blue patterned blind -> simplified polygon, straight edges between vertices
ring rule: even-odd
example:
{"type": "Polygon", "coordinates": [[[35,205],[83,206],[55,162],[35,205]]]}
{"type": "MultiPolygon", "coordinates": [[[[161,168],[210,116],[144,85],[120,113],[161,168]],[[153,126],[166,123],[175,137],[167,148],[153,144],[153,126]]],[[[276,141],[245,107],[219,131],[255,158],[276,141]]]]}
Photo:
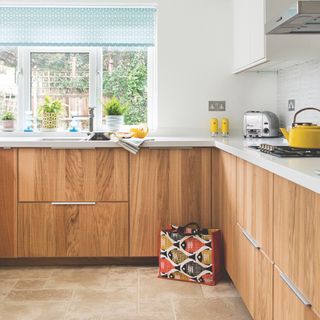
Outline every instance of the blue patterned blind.
{"type": "Polygon", "coordinates": [[[156,37],[156,8],[130,7],[0,7],[0,45],[7,46],[100,46],[154,46],[156,37]]]}

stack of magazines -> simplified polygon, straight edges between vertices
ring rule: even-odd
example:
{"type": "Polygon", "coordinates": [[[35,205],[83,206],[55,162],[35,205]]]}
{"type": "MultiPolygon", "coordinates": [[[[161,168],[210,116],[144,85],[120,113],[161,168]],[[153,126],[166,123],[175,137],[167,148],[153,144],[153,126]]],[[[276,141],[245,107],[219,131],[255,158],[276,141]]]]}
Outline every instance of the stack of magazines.
{"type": "Polygon", "coordinates": [[[136,155],[139,150],[141,145],[146,141],[154,140],[152,139],[147,139],[129,138],[123,138],[115,137],[114,140],[122,147],[128,151],[136,155]]]}

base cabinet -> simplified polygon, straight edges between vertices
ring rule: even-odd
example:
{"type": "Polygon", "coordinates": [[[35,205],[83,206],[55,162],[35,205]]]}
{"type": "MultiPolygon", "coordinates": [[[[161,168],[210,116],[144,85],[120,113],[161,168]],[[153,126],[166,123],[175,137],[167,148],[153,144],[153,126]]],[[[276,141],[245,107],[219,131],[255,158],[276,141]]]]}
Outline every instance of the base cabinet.
{"type": "Polygon", "coordinates": [[[235,181],[236,181],[237,158],[229,153],[214,148],[212,151],[212,226],[221,229],[223,237],[224,256],[225,268],[232,280],[236,283],[237,267],[237,262],[235,258],[236,252],[236,226],[237,222],[236,185],[235,181]]]}
{"type": "Polygon", "coordinates": [[[320,195],[306,189],[276,175],[275,179],[274,190],[275,203],[274,201],[274,216],[275,220],[274,229],[274,260],[276,264],[284,272],[311,303],[316,310],[320,313],[320,234],[319,230],[320,222],[320,195]]]}
{"type": "Polygon", "coordinates": [[[23,257],[89,257],[128,256],[128,207],[127,203],[98,203],[94,205],[54,205],[50,203],[20,203],[18,207],[18,256],[23,257]]]}
{"type": "Polygon", "coordinates": [[[246,238],[241,227],[238,225],[236,229],[238,246],[237,251],[237,258],[238,264],[237,273],[235,284],[240,294],[254,320],[271,320],[273,312],[273,265],[271,261],[246,238]]]}
{"type": "Polygon", "coordinates": [[[17,215],[17,176],[16,172],[17,160],[17,150],[6,150],[2,149],[0,152],[0,219],[0,257],[15,257],[17,253],[16,245],[17,229],[16,223],[17,215]]]}
{"type": "Polygon", "coordinates": [[[275,267],[274,274],[274,316],[273,320],[318,320],[320,319],[312,310],[309,306],[305,306],[303,302],[299,300],[295,293],[292,290],[285,281],[281,278],[281,274],[279,269],[275,267]]]}
{"type": "Polygon", "coordinates": [[[204,227],[211,225],[211,148],[196,148],[192,149],[143,149],[136,155],[130,155],[130,256],[158,256],[160,229],[170,224],[182,225],[191,222],[197,222],[204,227]]]}

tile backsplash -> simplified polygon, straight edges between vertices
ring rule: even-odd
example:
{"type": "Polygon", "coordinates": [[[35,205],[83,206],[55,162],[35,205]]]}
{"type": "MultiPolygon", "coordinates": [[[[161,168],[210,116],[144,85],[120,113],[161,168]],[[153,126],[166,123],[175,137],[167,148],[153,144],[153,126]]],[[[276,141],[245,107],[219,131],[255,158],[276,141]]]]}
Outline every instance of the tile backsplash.
{"type": "MultiPolygon", "coordinates": [[[[281,126],[291,126],[295,112],[306,107],[315,107],[320,109],[320,58],[301,64],[285,69],[278,71],[277,86],[278,91],[277,96],[277,112],[280,118],[281,126]],[[288,99],[295,99],[295,111],[288,111],[288,99]]],[[[316,123],[320,125],[320,112],[312,111],[307,111],[298,116],[297,120],[300,122],[305,121],[316,123]]]]}

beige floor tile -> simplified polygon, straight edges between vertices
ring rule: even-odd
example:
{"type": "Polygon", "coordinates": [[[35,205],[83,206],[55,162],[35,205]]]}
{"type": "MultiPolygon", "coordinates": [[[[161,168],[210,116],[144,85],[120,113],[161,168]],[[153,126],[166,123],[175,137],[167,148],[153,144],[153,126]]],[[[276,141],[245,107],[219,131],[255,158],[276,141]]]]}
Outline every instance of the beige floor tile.
{"type": "Polygon", "coordinates": [[[133,287],[138,287],[139,268],[133,267],[112,267],[109,271],[108,275],[106,279],[105,287],[108,288],[113,288],[120,287],[118,288],[133,287]]]}
{"type": "Polygon", "coordinates": [[[202,291],[205,298],[210,298],[239,297],[239,295],[231,281],[226,280],[222,280],[215,286],[211,286],[201,285],[202,291]]]}
{"type": "Polygon", "coordinates": [[[164,314],[158,313],[143,313],[133,314],[125,313],[123,314],[104,314],[102,318],[102,320],[173,320],[175,319],[173,315],[164,314]]]}
{"type": "Polygon", "coordinates": [[[14,286],[17,281],[18,280],[7,279],[9,280],[0,280],[0,301],[2,301],[7,295],[14,286]]]}
{"type": "Polygon", "coordinates": [[[182,299],[174,300],[174,307],[176,318],[178,320],[192,320],[196,319],[207,320],[250,320],[251,318],[247,311],[246,311],[245,307],[241,306],[242,303],[240,298],[227,298],[228,302],[226,303],[225,299],[207,298],[202,299],[182,299]]]}
{"type": "Polygon", "coordinates": [[[18,290],[25,289],[40,289],[44,288],[44,286],[47,280],[45,279],[31,279],[29,280],[18,280],[15,285],[14,288],[15,289],[20,289],[18,290]]]}
{"type": "Polygon", "coordinates": [[[104,289],[106,281],[106,276],[102,276],[92,275],[91,276],[87,275],[74,274],[69,276],[65,275],[60,277],[55,278],[55,277],[49,279],[45,284],[45,288],[56,289],[104,289]]]}
{"type": "Polygon", "coordinates": [[[0,303],[0,320],[62,320],[64,317],[66,311],[67,305],[62,303],[48,303],[26,304],[6,302],[7,303],[0,303]]]}
{"type": "Polygon", "coordinates": [[[185,297],[202,298],[203,296],[201,288],[199,284],[163,279],[152,276],[141,275],[139,280],[139,284],[140,296],[141,300],[147,300],[151,298],[159,300],[167,300],[173,298],[185,297]]]}
{"type": "Polygon", "coordinates": [[[72,296],[72,290],[58,289],[42,289],[38,290],[11,290],[11,291],[4,300],[5,301],[17,302],[40,301],[52,301],[50,302],[58,301],[62,301],[62,302],[70,300],[72,296]]]}
{"type": "Polygon", "coordinates": [[[46,267],[23,267],[25,268],[18,267],[20,268],[12,267],[0,267],[0,279],[34,279],[49,278],[56,268],[46,267]]]}
{"type": "Polygon", "coordinates": [[[87,306],[81,303],[71,303],[69,306],[68,311],[65,316],[64,320],[100,320],[102,316],[102,314],[101,310],[98,310],[92,306],[87,306]]]}

